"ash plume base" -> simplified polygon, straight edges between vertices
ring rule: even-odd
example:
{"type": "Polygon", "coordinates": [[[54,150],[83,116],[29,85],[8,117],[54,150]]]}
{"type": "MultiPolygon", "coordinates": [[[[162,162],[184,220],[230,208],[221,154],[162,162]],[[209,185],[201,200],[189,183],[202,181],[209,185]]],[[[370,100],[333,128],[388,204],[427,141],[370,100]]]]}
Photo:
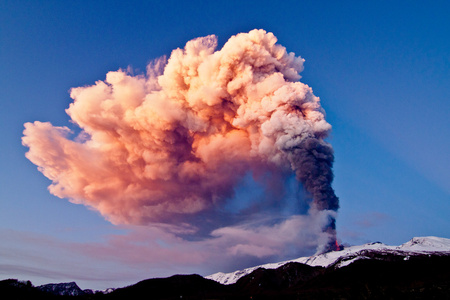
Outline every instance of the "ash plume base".
{"type": "Polygon", "coordinates": [[[144,225],[167,224],[183,229],[177,235],[227,240],[234,245],[232,253],[241,254],[259,253],[257,257],[276,255],[284,245],[295,247],[317,245],[323,249],[336,244],[335,221],[339,203],[332,187],[333,176],[332,167],[334,158],[332,146],[325,141],[331,129],[320,102],[309,86],[299,81],[304,60],[277,43],[277,38],[271,33],[260,29],[234,35],[217,51],[217,38],[213,35],[190,40],[183,49],[174,49],[169,57],[156,60],[148,65],[146,75],[134,75],[124,70],[113,71],[106,74],[106,79],[97,81],[94,85],[74,88],[69,92],[73,102],[66,111],[72,121],[82,131],[74,139],[70,138],[70,129],[43,122],[26,123],[22,143],[30,150],[25,154],[52,183],[48,190],[54,195],[92,208],[114,224],[144,225]],[[240,201],[238,186],[248,175],[262,193],[240,201]],[[272,248],[241,240],[244,235],[281,234],[280,240],[266,241],[272,248]],[[296,179],[296,189],[286,193],[287,182],[293,175],[296,179]],[[271,224],[261,223],[267,214],[271,224]],[[297,206],[286,213],[286,207],[292,207],[292,202],[297,206]]]}

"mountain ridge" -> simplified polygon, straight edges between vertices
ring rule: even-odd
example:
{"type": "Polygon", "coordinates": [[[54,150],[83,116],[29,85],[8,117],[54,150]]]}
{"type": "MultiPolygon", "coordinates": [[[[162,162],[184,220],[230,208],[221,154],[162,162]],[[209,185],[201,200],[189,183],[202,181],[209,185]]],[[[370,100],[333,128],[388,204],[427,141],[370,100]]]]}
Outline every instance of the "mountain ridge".
{"type": "Polygon", "coordinates": [[[374,254],[379,253],[388,253],[402,256],[407,259],[412,255],[443,254],[448,253],[450,256],[450,239],[432,236],[416,237],[398,246],[391,246],[378,242],[367,243],[362,245],[346,247],[342,250],[313,255],[308,257],[303,257],[276,263],[270,263],[252,267],[227,273],[219,272],[204,277],[226,285],[236,283],[238,279],[250,273],[259,268],[270,269],[275,269],[291,262],[296,262],[305,264],[311,266],[317,266],[328,267],[335,264],[335,267],[343,267],[349,265],[354,262],[361,259],[373,259],[374,254]]]}
{"type": "Polygon", "coordinates": [[[418,237],[398,246],[388,246],[379,242],[349,247],[345,249],[273,264],[268,264],[229,273],[233,275],[224,284],[217,281],[225,277],[213,279],[196,275],[176,275],[166,278],[147,279],[132,285],[104,292],[84,290],[80,293],[76,294],[80,290],[75,282],[52,284],[35,287],[29,281],[25,282],[11,279],[0,281],[0,299],[18,299],[18,297],[50,299],[64,297],[84,299],[146,299],[151,295],[152,299],[235,299],[377,299],[447,299],[450,294],[450,239],[431,237],[418,237]]]}

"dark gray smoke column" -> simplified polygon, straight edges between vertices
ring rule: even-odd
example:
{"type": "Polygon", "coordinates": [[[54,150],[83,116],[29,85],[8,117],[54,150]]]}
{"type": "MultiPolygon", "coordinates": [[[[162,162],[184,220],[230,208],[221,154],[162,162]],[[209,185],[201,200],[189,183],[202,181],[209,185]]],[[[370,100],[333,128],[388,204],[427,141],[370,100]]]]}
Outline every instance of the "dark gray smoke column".
{"type": "Polygon", "coordinates": [[[338,200],[331,185],[333,178],[332,166],[334,159],[333,150],[331,146],[322,140],[313,137],[309,137],[301,141],[298,146],[292,148],[288,156],[291,163],[296,173],[297,178],[303,183],[306,189],[313,196],[313,208],[319,210],[332,210],[336,211],[339,207],[338,200]]]}
{"type": "MultiPolygon", "coordinates": [[[[314,136],[310,136],[300,139],[299,143],[289,148],[284,148],[292,167],[296,174],[296,178],[302,183],[306,191],[310,193],[312,198],[311,211],[322,211],[326,210],[337,211],[339,207],[339,200],[332,187],[332,182],[334,178],[332,168],[334,160],[334,156],[332,147],[322,139],[314,136]]],[[[330,235],[328,244],[323,251],[335,250],[336,246],[336,231],[335,218],[330,213],[328,224],[322,229],[330,235]]]]}

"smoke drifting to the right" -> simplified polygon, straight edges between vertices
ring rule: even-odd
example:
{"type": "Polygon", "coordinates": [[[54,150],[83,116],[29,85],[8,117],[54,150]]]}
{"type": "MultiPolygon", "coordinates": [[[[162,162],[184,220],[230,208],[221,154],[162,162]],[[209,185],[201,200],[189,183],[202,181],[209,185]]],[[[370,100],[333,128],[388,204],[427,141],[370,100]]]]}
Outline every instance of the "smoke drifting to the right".
{"type": "MultiPolygon", "coordinates": [[[[66,111],[73,122],[81,128],[81,133],[71,140],[69,128],[56,127],[49,123],[36,122],[25,124],[23,144],[30,148],[27,156],[52,183],[49,189],[52,194],[98,211],[114,224],[191,226],[191,235],[205,227],[205,215],[218,224],[208,223],[209,236],[234,245],[230,251],[271,255],[288,245],[310,247],[314,244],[324,251],[336,242],[335,221],[339,201],[332,188],[333,148],[325,141],[331,129],[319,100],[308,85],[299,82],[304,60],[279,45],[275,36],[262,30],[254,30],[231,37],[220,50],[216,50],[218,40],[214,35],[188,41],[184,49],[175,49],[168,60],[160,60],[148,66],[147,75],[134,75],[122,70],[107,73],[105,81],[97,81],[94,85],[71,89],[71,97],[75,100],[66,111]],[[268,190],[278,187],[295,174],[298,184],[305,188],[307,198],[293,200],[307,205],[308,212],[291,213],[291,217],[254,226],[259,211],[250,206],[245,212],[224,213],[227,203],[236,197],[237,186],[250,174],[268,190]],[[258,244],[268,233],[274,237],[264,245],[258,244]],[[258,238],[241,239],[244,233],[258,238]]],[[[263,197],[259,200],[274,208],[277,204],[263,197]]]]}

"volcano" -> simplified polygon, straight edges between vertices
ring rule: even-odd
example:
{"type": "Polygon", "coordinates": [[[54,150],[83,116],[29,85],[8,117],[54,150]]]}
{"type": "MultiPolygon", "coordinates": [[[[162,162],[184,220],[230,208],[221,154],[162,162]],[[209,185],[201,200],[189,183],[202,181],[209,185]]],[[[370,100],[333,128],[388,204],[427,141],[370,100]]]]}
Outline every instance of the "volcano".
{"type": "Polygon", "coordinates": [[[275,263],[270,263],[228,273],[219,272],[205,277],[223,284],[234,284],[241,278],[260,268],[265,269],[276,269],[290,263],[300,263],[315,267],[318,266],[328,268],[339,268],[347,266],[359,260],[379,260],[377,261],[399,259],[408,260],[412,257],[416,256],[433,255],[450,255],[450,239],[428,236],[430,237],[415,237],[403,244],[398,246],[389,246],[379,242],[375,242],[357,246],[344,247],[336,243],[336,250],[343,248],[339,251],[332,251],[307,257],[303,257],[291,260],[275,263]]]}

